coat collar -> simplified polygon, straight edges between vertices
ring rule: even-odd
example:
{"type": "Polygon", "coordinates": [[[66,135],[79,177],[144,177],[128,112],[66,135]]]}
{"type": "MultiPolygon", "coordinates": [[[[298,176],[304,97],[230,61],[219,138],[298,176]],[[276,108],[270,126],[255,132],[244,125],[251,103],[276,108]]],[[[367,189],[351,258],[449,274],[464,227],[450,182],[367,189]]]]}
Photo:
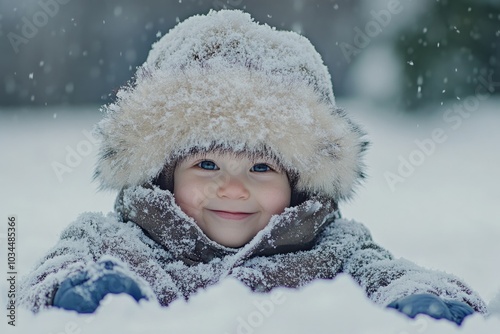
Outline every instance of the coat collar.
{"type": "Polygon", "coordinates": [[[176,203],[171,192],[152,185],[147,185],[124,189],[118,194],[114,208],[124,222],[131,221],[140,226],[147,235],[173,255],[174,260],[181,260],[188,265],[194,265],[198,263],[207,263],[216,258],[222,258],[228,255],[236,255],[240,261],[255,256],[266,256],[276,254],[308,249],[312,247],[321,231],[339,215],[334,200],[322,198],[312,198],[295,207],[285,209],[284,213],[272,217],[268,225],[261,231],[248,243],[240,248],[230,248],[219,244],[208,238],[195,223],[193,219],[185,214],[176,203]]]}

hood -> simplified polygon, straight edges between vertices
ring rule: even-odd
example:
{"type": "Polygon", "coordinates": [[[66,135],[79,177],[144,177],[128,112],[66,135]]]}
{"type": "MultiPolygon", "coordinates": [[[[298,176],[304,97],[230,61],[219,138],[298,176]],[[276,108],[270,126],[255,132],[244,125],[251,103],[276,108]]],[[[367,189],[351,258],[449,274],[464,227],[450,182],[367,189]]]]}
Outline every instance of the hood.
{"type": "Polygon", "coordinates": [[[104,107],[105,117],[96,128],[101,141],[95,175],[103,188],[119,190],[151,182],[167,166],[171,166],[194,149],[209,149],[214,146],[239,152],[265,152],[273,156],[290,173],[297,176],[296,191],[330,197],[337,201],[351,197],[355,186],[363,176],[362,155],[367,143],[363,138],[364,133],[336,106],[329,73],[320,56],[306,38],[292,32],[282,31],[254,22],[250,15],[239,11],[224,10],[192,17],[179,24],[154,45],[146,61],[137,71],[134,82],[119,90],[115,102],[104,107]]]}

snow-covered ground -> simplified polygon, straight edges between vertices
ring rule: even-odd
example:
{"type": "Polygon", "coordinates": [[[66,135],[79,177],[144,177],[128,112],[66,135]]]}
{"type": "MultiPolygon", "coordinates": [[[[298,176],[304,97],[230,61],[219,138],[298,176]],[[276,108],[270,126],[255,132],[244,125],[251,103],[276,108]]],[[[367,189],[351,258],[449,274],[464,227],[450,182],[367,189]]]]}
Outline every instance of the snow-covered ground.
{"type": "MultiPolygon", "coordinates": [[[[367,131],[373,144],[367,156],[369,177],[353,201],[342,206],[344,216],[363,222],[371,229],[374,239],[397,256],[409,259],[423,266],[456,274],[472,286],[492,306],[496,306],[497,313],[487,318],[477,315],[467,318],[459,333],[498,333],[500,326],[500,219],[497,210],[500,199],[500,100],[491,98],[483,102],[466,118],[457,113],[447,112],[447,108],[460,101],[447,103],[430,118],[409,116],[355,101],[338,101],[367,131]],[[409,162],[403,169],[401,159],[409,162]],[[386,180],[389,174],[392,178],[392,184],[386,180]]],[[[348,277],[339,277],[332,281],[318,281],[300,290],[279,289],[269,295],[252,294],[244,286],[233,280],[227,280],[196,295],[189,302],[177,301],[168,308],[161,308],[152,303],[135,304],[126,296],[110,296],[94,316],[84,316],[58,310],[51,310],[35,316],[24,310],[17,310],[16,327],[8,326],[6,316],[2,315],[1,333],[5,328],[14,333],[88,333],[101,332],[140,333],[379,333],[457,333],[459,328],[448,322],[435,320],[422,316],[412,321],[394,311],[381,308],[368,301],[348,277]]],[[[97,148],[88,132],[100,117],[97,106],[70,108],[0,110],[1,193],[0,268],[6,273],[6,228],[8,215],[17,215],[17,268],[19,275],[27,273],[34,264],[57,240],[60,231],[80,213],[86,211],[111,211],[115,194],[98,192],[96,184],[91,182],[97,148]]],[[[2,279],[0,287],[2,305],[7,302],[7,283],[2,279]]]]}

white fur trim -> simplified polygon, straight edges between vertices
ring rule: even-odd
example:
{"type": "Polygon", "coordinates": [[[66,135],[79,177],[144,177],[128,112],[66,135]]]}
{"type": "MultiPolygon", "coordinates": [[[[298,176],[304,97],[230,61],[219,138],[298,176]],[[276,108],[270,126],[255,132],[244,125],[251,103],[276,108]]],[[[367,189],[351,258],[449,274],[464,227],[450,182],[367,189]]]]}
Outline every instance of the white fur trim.
{"type": "Polygon", "coordinates": [[[302,81],[288,81],[250,70],[233,68],[222,71],[197,70],[178,72],[159,71],[140,79],[133,92],[119,96],[117,103],[109,106],[107,117],[99,123],[98,129],[102,137],[101,157],[96,170],[103,187],[117,189],[142,184],[157,176],[166,163],[194,147],[209,147],[213,142],[237,150],[257,150],[264,145],[270,149],[286,169],[295,171],[299,174],[298,190],[323,194],[339,199],[349,197],[362,172],[361,156],[363,149],[362,132],[330,104],[319,100],[314,90],[302,81]]]}
{"type": "Polygon", "coordinates": [[[289,171],[295,171],[298,176],[297,190],[330,196],[337,200],[350,197],[355,183],[363,176],[361,156],[364,149],[363,133],[336,107],[329,73],[320,56],[307,39],[293,32],[278,31],[268,26],[255,23],[247,12],[222,10],[203,16],[193,16],[178,25],[154,45],[145,64],[137,71],[135,84],[121,89],[114,104],[105,107],[108,115],[97,125],[102,141],[96,175],[104,188],[120,189],[145,183],[157,176],[165,165],[169,165],[192,148],[208,148],[214,144],[238,151],[261,151],[264,147],[289,171]]]}

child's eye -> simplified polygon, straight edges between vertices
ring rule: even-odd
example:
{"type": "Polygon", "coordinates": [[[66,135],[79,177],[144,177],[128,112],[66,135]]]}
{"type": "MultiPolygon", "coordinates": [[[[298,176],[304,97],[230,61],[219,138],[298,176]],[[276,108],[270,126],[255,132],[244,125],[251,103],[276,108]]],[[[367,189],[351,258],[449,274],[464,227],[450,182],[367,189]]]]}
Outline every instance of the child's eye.
{"type": "Polygon", "coordinates": [[[219,169],[217,165],[212,161],[206,160],[204,160],[196,165],[202,169],[209,170],[217,170],[219,169]]]}
{"type": "Polygon", "coordinates": [[[262,163],[258,164],[255,164],[251,169],[252,172],[264,172],[271,171],[272,169],[271,167],[266,164],[262,163]]]}

